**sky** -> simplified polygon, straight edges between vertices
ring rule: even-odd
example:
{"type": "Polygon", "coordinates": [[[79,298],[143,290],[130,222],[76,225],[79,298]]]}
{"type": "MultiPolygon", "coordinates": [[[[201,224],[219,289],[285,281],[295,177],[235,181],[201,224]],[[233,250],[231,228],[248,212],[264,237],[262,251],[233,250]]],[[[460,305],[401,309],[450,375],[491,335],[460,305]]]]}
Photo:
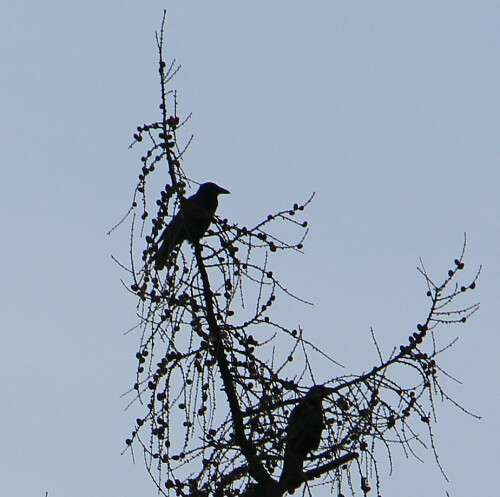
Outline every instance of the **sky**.
{"type": "MultiPolygon", "coordinates": [[[[2,220],[0,324],[3,373],[0,382],[0,494],[11,497],[147,496],[157,494],[138,456],[135,465],[128,454],[120,456],[136,416],[121,396],[134,383],[138,335],[124,333],[136,323],[135,301],[122,286],[123,272],[110,257],[126,258],[130,238],[126,226],[106,235],[129,207],[139,170],[141,150],[128,150],[136,126],[158,119],[159,90],[154,32],[160,27],[163,8],[167,8],[166,55],[183,65],[173,84],[178,91],[180,114],[194,113],[186,131],[195,135],[183,166],[195,180],[216,182],[233,192],[221,201],[219,215],[247,225],[275,211],[317,194],[306,214],[311,229],[302,255],[283,256],[276,264],[285,283],[315,306],[283,305],[283,318],[303,327],[311,340],[319,343],[351,372],[369,369],[377,360],[369,335],[372,326],[385,353],[402,342],[426,313],[425,283],[416,270],[420,257],[437,281],[445,277],[467,234],[466,275],[471,278],[480,264],[484,267],[478,286],[465,303],[482,302],[481,310],[463,326],[442,328],[442,343],[461,337],[443,359],[445,368],[462,382],[445,384],[456,400],[483,418],[479,422],[446,404],[438,405],[437,448],[450,482],[445,482],[429,453],[422,453],[424,464],[395,452],[393,475],[382,474],[382,496],[440,496],[493,495],[497,489],[498,453],[498,304],[500,300],[499,105],[499,3],[493,1],[265,2],[53,1],[4,1],[0,14],[1,215],[2,220]]],[[[327,378],[347,371],[323,370],[318,375],[327,378]]],[[[326,487],[314,490],[315,497],[330,495],[326,487]]]]}

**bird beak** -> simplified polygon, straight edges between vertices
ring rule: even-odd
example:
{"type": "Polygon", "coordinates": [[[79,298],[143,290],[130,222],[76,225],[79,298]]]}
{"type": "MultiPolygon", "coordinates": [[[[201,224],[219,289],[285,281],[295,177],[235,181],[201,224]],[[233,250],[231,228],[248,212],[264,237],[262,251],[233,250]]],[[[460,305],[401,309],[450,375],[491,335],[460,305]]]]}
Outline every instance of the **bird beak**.
{"type": "Polygon", "coordinates": [[[221,187],[219,187],[218,194],[229,194],[231,193],[227,190],[221,187]]]}
{"type": "Polygon", "coordinates": [[[333,387],[327,387],[325,386],[323,391],[322,391],[320,395],[323,399],[332,394],[337,392],[337,389],[333,387]]]}

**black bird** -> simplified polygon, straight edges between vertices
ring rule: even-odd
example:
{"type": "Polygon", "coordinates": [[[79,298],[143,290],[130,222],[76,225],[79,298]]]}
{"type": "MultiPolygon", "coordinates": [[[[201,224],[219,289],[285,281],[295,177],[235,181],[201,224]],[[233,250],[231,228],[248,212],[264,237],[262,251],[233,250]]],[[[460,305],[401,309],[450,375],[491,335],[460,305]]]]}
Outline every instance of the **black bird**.
{"type": "Polygon", "coordinates": [[[185,240],[195,243],[198,242],[205,233],[213,220],[218,204],[218,194],[229,194],[229,191],[212,182],[208,182],[201,185],[196,193],[188,198],[183,202],[179,211],[173,218],[169,224],[165,229],[159,239],[161,243],[155,257],[155,266],[157,270],[163,269],[167,263],[169,256],[174,248],[179,245],[185,240]]]}
{"type": "Polygon", "coordinates": [[[320,443],[322,431],[324,427],[324,423],[322,402],[324,397],[330,393],[330,389],[322,385],[315,385],[308,392],[299,402],[292,411],[289,417],[286,438],[286,445],[285,449],[283,470],[280,479],[280,483],[287,491],[291,493],[300,486],[304,479],[303,470],[303,463],[309,453],[317,449],[320,443]]]}

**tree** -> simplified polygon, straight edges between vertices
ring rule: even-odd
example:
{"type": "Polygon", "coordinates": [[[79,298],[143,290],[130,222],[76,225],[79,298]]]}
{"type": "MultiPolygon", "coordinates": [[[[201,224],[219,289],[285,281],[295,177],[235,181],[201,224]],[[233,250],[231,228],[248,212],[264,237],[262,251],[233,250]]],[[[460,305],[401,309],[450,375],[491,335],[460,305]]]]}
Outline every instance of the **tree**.
{"type": "Polygon", "coordinates": [[[279,496],[296,491],[310,492],[314,484],[329,484],[338,494],[362,492],[365,496],[375,484],[379,495],[381,484],[377,461],[397,445],[410,454],[426,433],[439,466],[433,435],[436,395],[454,402],[441,387],[440,376],[447,373],[438,365],[438,356],[454,343],[438,348],[437,329],[444,324],[463,323],[478,309],[478,304],[454,307],[455,303],[475,288],[479,272],[466,284],[459,283],[467,243],[441,282],[436,284],[421,265],[430,309],[403,344],[384,356],[371,332],[380,361],[361,374],[333,376],[321,385],[316,385],[313,363],[317,354],[337,365],[328,353],[307,340],[307,330],[291,329],[273,318],[272,308],[278,298],[289,298],[292,305],[307,304],[283,285],[271,266],[281,251],[301,251],[309,228],[302,216],[313,197],[267,216],[250,228],[212,214],[198,236],[177,238],[168,248],[168,264],[154,264],[165,237],[165,225],[187,228],[180,224],[187,194],[198,185],[184,170],[184,157],[191,139],[181,148],[179,135],[189,119],[178,116],[177,95],[169,86],[179,67],[164,61],[164,20],[157,38],[161,92],[160,119],[138,127],[132,147],[148,141],[131,208],[131,255],[127,287],[138,299],[140,340],[136,381],[130,393],[144,410],[126,443],[128,448],[142,447],[148,471],[164,495],[207,496],[279,496]],[[166,184],[151,204],[149,190],[154,188],[156,175],[166,184]],[[156,205],[156,215],[150,220],[151,205],[156,205]],[[288,238],[277,233],[292,233],[288,238]]]}

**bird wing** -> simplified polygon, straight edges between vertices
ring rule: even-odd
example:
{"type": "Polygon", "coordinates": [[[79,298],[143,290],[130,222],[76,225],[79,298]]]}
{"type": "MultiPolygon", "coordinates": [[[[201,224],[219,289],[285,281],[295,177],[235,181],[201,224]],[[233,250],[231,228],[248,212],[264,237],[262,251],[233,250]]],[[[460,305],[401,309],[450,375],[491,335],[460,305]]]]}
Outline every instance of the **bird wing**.
{"type": "Polygon", "coordinates": [[[192,243],[199,241],[201,237],[205,234],[213,219],[216,208],[207,208],[199,203],[197,198],[194,196],[186,200],[181,210],[186,237],[192,243]]]}
{"type": "Polygon", "coordinates": [[[158,270],[161,270],[166,265],[168,257],[174,248],[187,238],[182,214],[182,212],[177,213],[163,232],[159,239],[160,245],[155,257],[155,265],[158,270]]]}
{"type": "Polygon", "coordinates": [[[305,458],[309,452],[317,449],[319,445],[323,428],[323,416],[321,403],[311,402],[307,399],[303,399],[294,409],[290,415],[287,436],[287,445],[292,450],[300,454],[305,458]]]}

